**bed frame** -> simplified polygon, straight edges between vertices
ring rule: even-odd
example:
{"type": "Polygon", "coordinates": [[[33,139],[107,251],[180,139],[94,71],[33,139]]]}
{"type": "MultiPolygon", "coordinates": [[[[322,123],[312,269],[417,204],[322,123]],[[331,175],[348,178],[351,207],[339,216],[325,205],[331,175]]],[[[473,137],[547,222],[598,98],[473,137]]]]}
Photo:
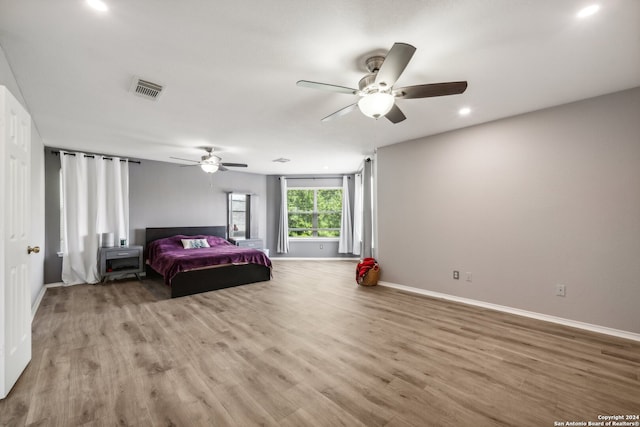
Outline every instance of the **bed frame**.
{"type": "MultiPolygon", "coordinates": [[[[171,298],[179,297],[241,285],[271,280],[271,268],[256,264],[244,264],[242,265],[234,265],[189,271],[178,273],[172,280],[170,288],[171,292],[171,298]]],[[[156,228],[146,228],[145,247],[145,270],[147,277],[162,276],[157,272],[146,263],[148,243],[159,239],[176,235],[211,235],[226,238],[226,226],[205,226],[203,227],[178,227],[156,228]]]]}

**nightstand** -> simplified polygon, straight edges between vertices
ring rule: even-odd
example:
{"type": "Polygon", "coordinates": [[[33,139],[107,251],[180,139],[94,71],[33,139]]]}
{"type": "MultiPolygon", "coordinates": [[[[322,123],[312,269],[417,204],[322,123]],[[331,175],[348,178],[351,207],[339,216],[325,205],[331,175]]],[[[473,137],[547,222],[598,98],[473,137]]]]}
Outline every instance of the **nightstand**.
{"type": "Polygon", "coordinates": [[[143,246],[127,246],[125,247],[103,247],[99,249],[99,271],[102,281],[106,280],[110,275],[133,274],[140,280],[139,274],[143,272],[143,246]]]}
{"type": "Polygon", "coordinates": [[[246,239],[242,238],[230,238],[229,241],[237,246],[242,247],[246,247],[256,249],[263,249],[263,239],[253,238],[246,239]]]}

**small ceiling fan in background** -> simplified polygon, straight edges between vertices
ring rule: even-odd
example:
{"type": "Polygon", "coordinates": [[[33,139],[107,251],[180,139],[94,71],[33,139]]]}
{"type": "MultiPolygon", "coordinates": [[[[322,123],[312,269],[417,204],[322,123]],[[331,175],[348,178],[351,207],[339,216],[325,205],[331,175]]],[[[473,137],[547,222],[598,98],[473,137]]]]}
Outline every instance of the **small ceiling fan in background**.
{"type": "Polygon", "coordinates": [[[408,86],[394,89],[394,85],[408,64],[417,48],[405,43],[395,43],[386,56],[374,56],[367,59],[366,64],[369,73],[359,81],[359,90],[341,86],[302,80],[297,82],[297,86],[361,96],[358,101],[323,118],[322,122],[343,116],[357,109],[367,116],[374,118],[385,117],[394,124],[403,121],[406,117],[397,105],[394,99],[407,99],[424,98],[460,94],[467,89],[467,81],[462,81],[408,86]]]}
{"type": "Polygon", "coordinates": [[[249,165],[242,163],[224,163],[220,157],[213,154],[214,148],[212,147],[203,147],[207,154],[203,155],[200,161],[196,161],[188,159],[179,158],[175,157],[170,157],[170,158],[178,160],[186,161],[195,163],[192,165],[184,165],[180,167],[200,166],[202,170],[208,173],[214,173],[218,171],[222,171],[223,172],[229,170],[228,167],[243,167],[245,168],[249,165]]]}

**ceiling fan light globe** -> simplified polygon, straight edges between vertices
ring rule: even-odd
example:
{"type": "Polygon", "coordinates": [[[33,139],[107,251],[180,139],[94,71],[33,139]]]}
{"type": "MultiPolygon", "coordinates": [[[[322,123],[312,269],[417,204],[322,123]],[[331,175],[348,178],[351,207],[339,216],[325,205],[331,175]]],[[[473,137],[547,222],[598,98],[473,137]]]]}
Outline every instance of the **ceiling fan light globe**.
{"type": "Polygon", "coordinates": [[[394,98],[391,94],[379,92],[365,95],[359,100],[358,105],[360,111],[368,117],[377,118],[384,116],[391,110],[394,104],[394,98]]]}
{"type": "Polygon", "coordinates": [[[214,163],[203,163],[200,165],[202,170],[207,173],[214,173],[218,171],[219,167],[219,165],[214,163]]]}

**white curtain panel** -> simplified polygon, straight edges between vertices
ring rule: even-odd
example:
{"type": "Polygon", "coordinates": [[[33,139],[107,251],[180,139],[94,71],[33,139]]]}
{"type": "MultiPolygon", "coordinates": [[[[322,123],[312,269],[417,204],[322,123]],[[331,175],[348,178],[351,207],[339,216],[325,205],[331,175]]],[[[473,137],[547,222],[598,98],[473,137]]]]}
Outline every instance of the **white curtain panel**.
{"type": "Polygon", "coordinates": [[[351,217],[351,212],[349,198],[349,192],[348,177],[343,175],[342,192],[342,212],[341,219],[340,236],[338,250],[339,253],[351,253],[353,250],[353,233],[351,217]]]}
{"type": "Polygon", "coordinates": [[[362,218],[363,214],[362,195],[362,174],[356,174],[354,177],[354,198],[353,231],[353,255],[360,255],[362,242],[362,218]]]}
{"type": "Polygon", "coordinates": [[[287,194],[287,180],[283,175],[280,179],[281,197],[280,213],[278,231],[278,238],[276,251],[279,253],[289,253],[289,238],[288,217],[287,194]]]}
{"type": "Polygon", "coordinates": [[[64,245],[63,251],[62,280],[67,285],[86,283],[96,283],[100,281],[97,262],[101,233],[114,233],[114,244],[119,244],[121,238],[129,241],[129,182],[128,163],[116,157],[107,159],[100,156],[86,156],[83,152],[72,155],[61,151],[63,211],[64,245]]]}

